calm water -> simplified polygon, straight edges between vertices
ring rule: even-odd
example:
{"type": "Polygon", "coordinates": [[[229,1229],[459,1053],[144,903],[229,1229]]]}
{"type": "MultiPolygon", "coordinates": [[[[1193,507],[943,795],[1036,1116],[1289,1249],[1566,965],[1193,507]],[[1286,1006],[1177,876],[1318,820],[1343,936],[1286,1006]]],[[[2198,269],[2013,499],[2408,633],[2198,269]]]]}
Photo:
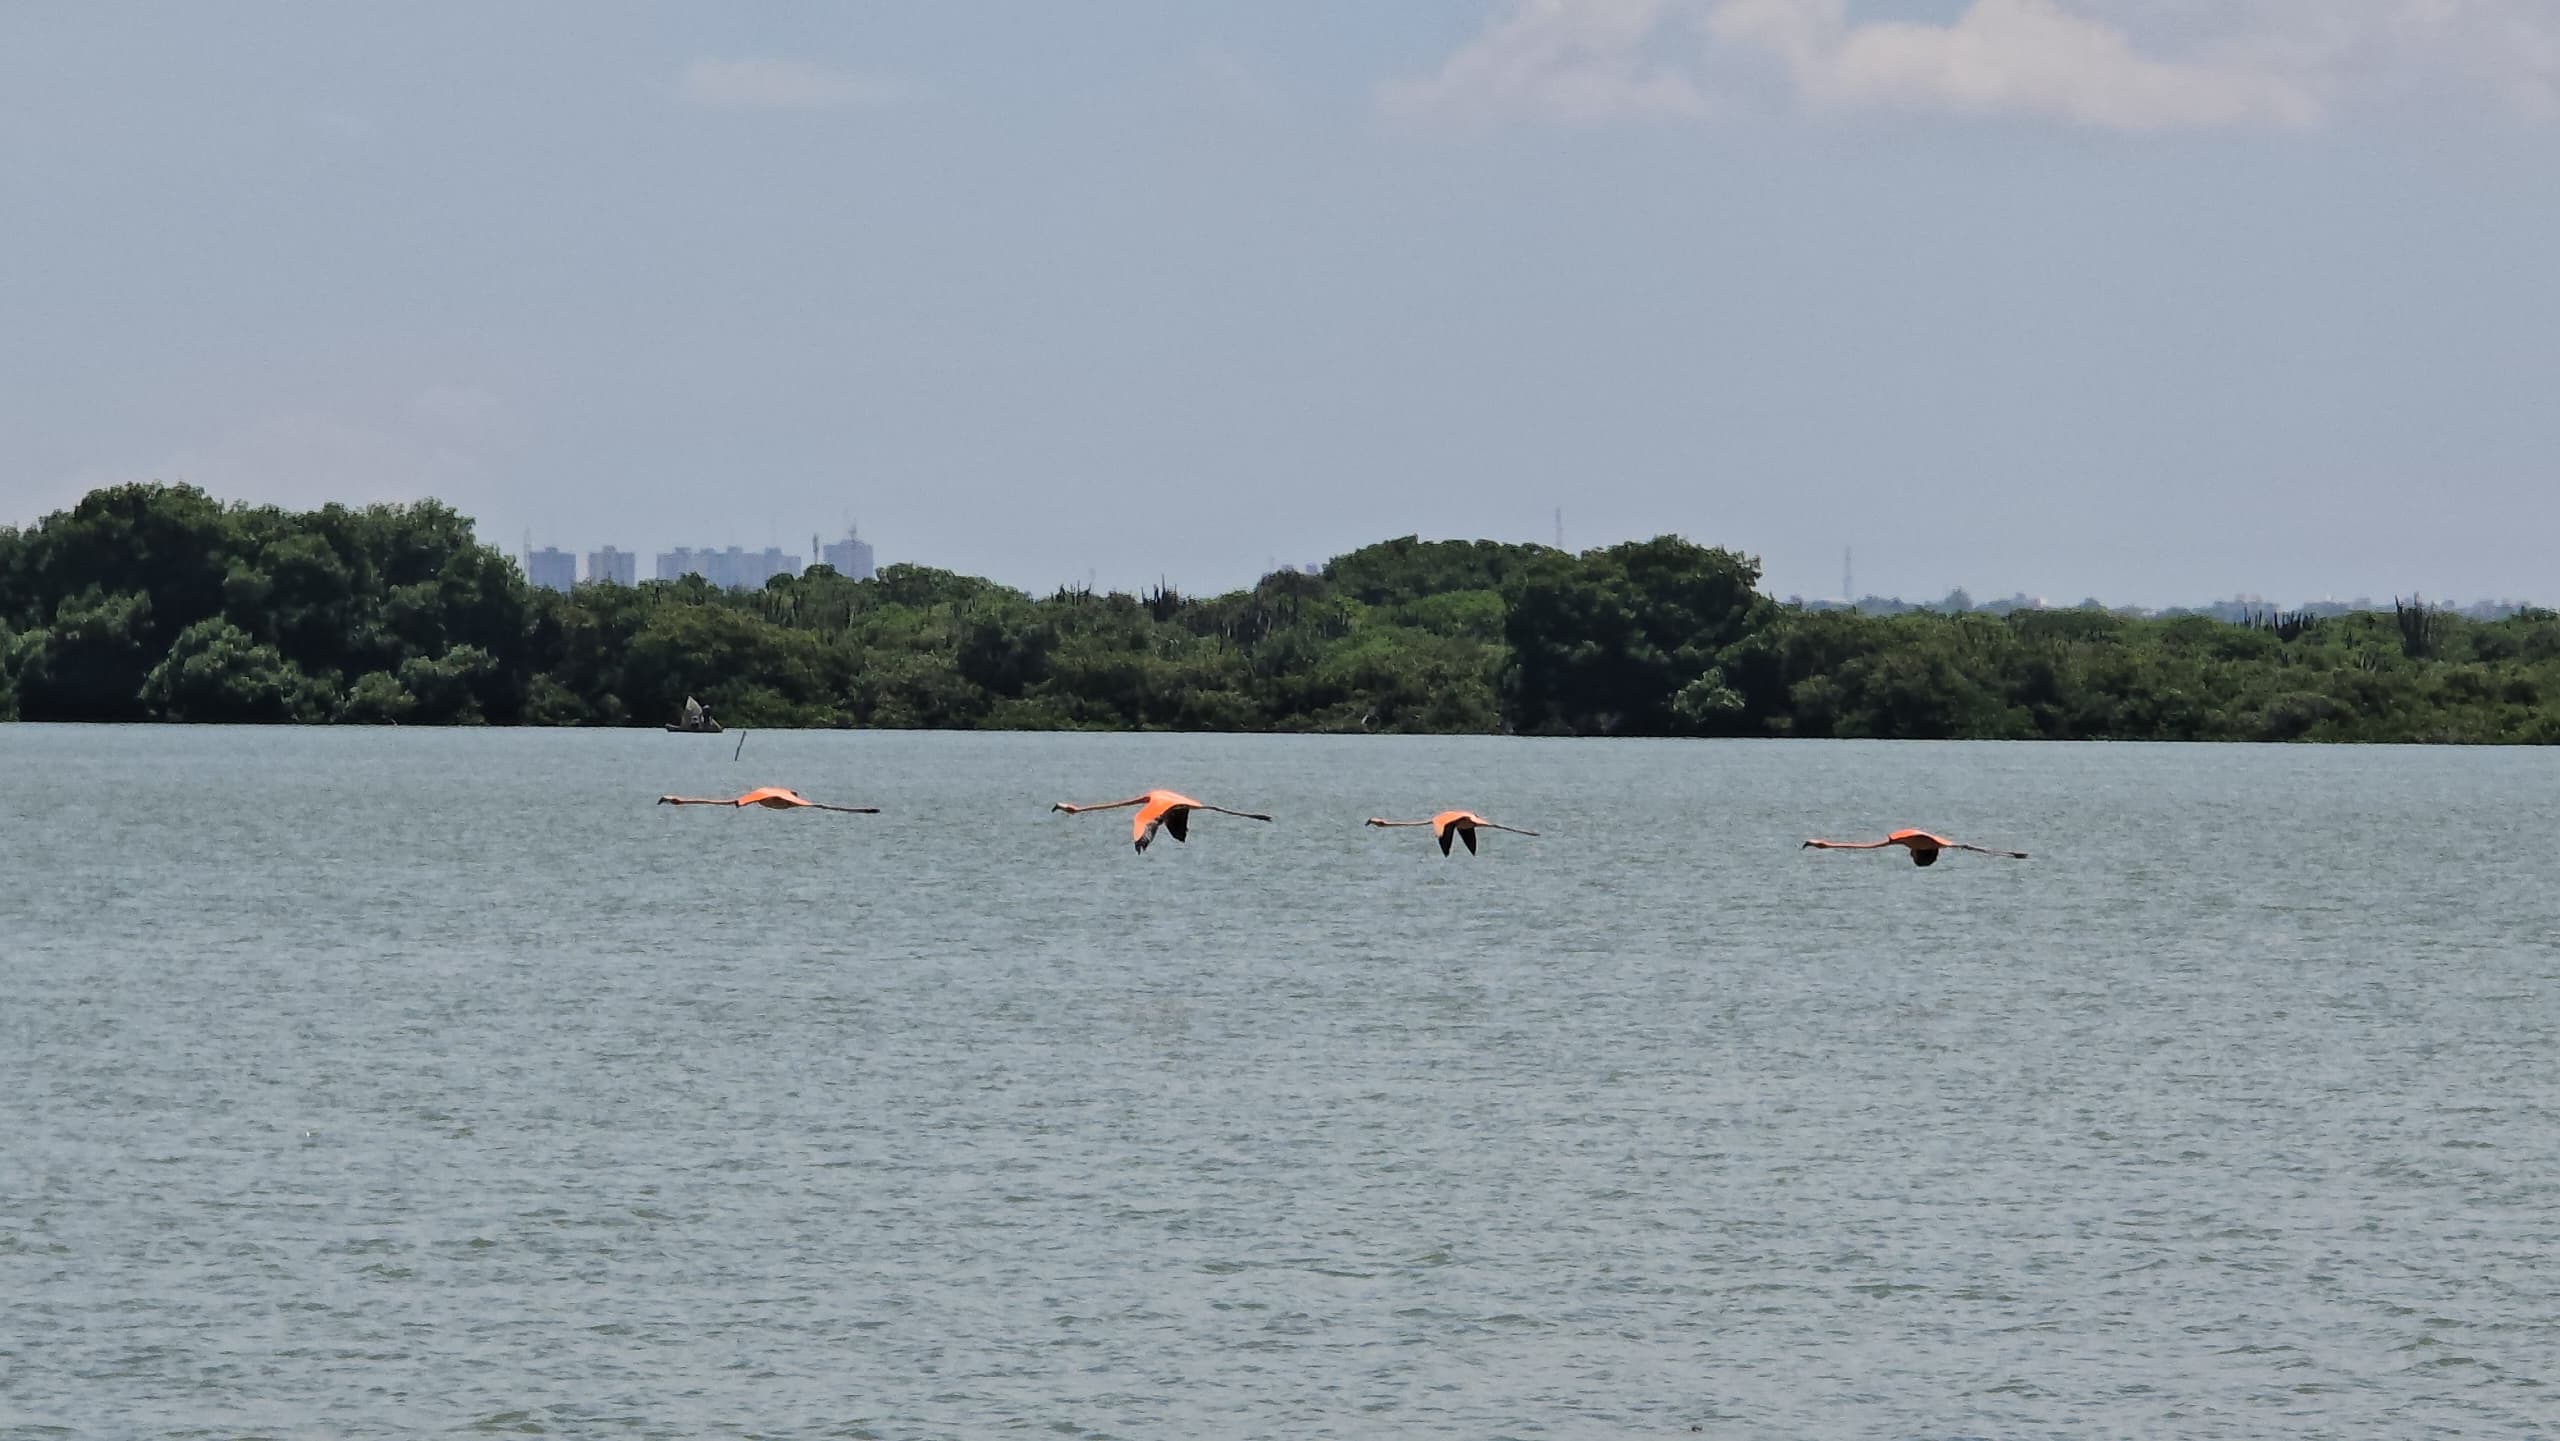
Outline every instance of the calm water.
{"type": "Polygon", "coordinates": [[[2506,751],[751,733],[735,736],[0,727],[0,1435],[389,1435],[433,1431],[690,1436],[2365,1436],[2560,1435],[2560,754],[2506,751]],[[1125,815],[1050,816],[1051,799],[1113,800],[1153,784],[1279,815],[1276,825],[1204,816],[1187,844],[1131,854],[1125,815]],[[1912,824],[2036,853],[2027,862],[1800,852],[1797,840],[1912,824]],[[660,791],[731,792],[765,782],[887,809],[880,817],[654,808],[660,791]],[[1544,832],[1443,861],[1425,833],[1357,825],[1458,804],[1544,832]]]}

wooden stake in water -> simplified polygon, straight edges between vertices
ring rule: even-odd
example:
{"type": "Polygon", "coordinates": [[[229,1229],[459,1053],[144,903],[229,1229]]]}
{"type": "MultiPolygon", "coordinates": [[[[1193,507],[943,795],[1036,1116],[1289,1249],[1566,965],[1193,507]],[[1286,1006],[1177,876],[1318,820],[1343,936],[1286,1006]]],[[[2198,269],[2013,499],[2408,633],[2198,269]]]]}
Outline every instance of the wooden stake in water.
{"type": "Polygon", "coordinates": [[[743,730],[740,734],[736,748],[733,751],[733,763],[736,762],[743,749],[743,744],[746,736],[743,730]]]}

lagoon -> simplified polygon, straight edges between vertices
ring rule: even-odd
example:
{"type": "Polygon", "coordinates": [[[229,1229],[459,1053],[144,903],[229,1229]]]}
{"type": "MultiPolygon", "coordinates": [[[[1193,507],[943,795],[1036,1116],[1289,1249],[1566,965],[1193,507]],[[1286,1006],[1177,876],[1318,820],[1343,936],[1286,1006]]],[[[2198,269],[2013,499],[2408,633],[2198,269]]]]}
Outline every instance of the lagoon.
{"type": "Polygon", "coordinates": [[[0,1437],[498,1432],[654,1436],[1495,1436],[2528,1435],[2560,1413],[2560,849],[2560,759],[2545,750],[805,732],[644,732],[0,726],[0,1437]],[[1158,785],[1279,818],[1269,826],[1214,815],[1134,856],[1125,815],[1048,814],[1158,785]],[[2026,862],[1797,850],[1908,825],[2034,853],[2026,862]],[[1443,859],[1425,833],[1360,827],[1453,806],[1542,831],[1443,859]],[[885,810],[879,817],[652,806],[762,784],[885,810]]]}

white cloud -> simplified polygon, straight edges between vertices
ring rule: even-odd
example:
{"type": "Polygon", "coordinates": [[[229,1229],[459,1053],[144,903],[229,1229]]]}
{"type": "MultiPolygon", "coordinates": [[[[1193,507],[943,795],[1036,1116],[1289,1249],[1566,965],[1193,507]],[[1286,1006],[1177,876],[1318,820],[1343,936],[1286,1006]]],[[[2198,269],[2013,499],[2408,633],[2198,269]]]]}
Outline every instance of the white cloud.
{"type": "Polygon", "coordinates": [[[1512,0],[1434,74],[1384,86],[1380,100],[1391,113],[1457,117],[1479,123],[1510,118],[1594,120],[1699,116],[1737,99],[1735,60],[1774,61],[1798,103],[1818,110],[2005,115],[2125,131],[2310,125],[2357,107],[2410,99],[2451,108],[2489,106],[2531,120],[2560,120],[2560,0],[1977,0],[1943,23],[1876,17],[1889,7],[1863,0],[1512,0]]]}
{"type": "Polygon", "coordinates": [[[821,109],[894,105],[913,98],[912,88],[894,80],[862,75],[809,61],[776,57],[698,58],[687,65],[677,79],[676,94],[693,104],[722,108],[821,109]]]}
{"type": "Polygon", "coordinates": [[[1976,0],[1950,25],[1890,22],[1848,25],[1840,0],[1724,0],[1709,16],[1709,33],[1729,44],[1757,47],[1782,59],[1806,101],[1820,106],[2038,115],[2107,129],[2142,131],[2255,124],[2304,125],[2318,118],[2319,104],[2301,83],[2245,64],[2162,60],[2140,54],[2124,31],[2063,9],[2055,0],[1976,0]]]}
{"type": "Polygon", "coordinates": [[[1380,92],[1383,105],[1396,115],[1481,123],[1518,113],[1582,122],[1644,117],[1693,117],[1706,112],[1705,93],[1676,55],[1665,55],[1661,33],[1678,0],[1521,0],[1429,77],[1391,83],[1380,92]]]}

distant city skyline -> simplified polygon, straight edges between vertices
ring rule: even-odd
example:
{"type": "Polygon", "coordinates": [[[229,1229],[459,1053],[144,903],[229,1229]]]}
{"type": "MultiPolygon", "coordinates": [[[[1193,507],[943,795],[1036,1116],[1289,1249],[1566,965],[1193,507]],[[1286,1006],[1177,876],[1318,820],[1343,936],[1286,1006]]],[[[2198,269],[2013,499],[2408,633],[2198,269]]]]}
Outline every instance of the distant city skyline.
{"type": "Polygon", "coordinates": [[[760,588],[775,575],[799,576],[804,569],[802,557],[770,546],[753,552],[737,546],[718,548],[679,547],[656,555],[655,580],[672,581],[696,575],[723,589],[743,590],[760,588]]]}
{"type": "MultiPolygon", "coordinates": [[[[2285,598],[2245,583],[2205,596],[2162,593],[2108,594],[2090,588],[2065,586],[2054,592],[2007,591],[1960,583],[1902,591],[1880,591],[1860,586],[1854,599],[1934,609],[1951,593],[1980,593],[1986,606],[1994,600],[2019,607],[2073,608],[2093,599],[2113,611],[2204,612],[2241,605],[2280,608],[2388,608],[2394,596],[2406,600],[2423,595],[2436,604],[2439,594],[2418,587],[2332,588],[2285,598]]],[[[711,546],[616,552],[625,563],[647,557],[655,563],[638,567],[662,577],[670,554],[711,555],[733,550],[752,555],[772,551],[805,567],[829,563],[841,574],[867,579],[877,572],[871,545],[856,526],[848,526],[844,537],[833,542],[812,534],[808,560],[778,547],[711,546]]],[[[1103,589],[1139,594],[1157,582],[1157,575],[1105,581],[1098,566],[1068,566],[1052,579],[1027,581],[1016,577],[984,576],[1033,595],[1089,582],[1103,589]]],[[[2560,578],[2546,589],[2510,593],[2482,587],[2456,587],[2442,593],[2460,598],[2441,602],[2463,611],[2541,606],[2560,602],[2560,578]]],[[[1232,582],[1206,586],[1174,585],[1187,594],[1216,594],[1249,588],[1274,569],[1320,574],[1326,562],[1267,558],[1232,582]]],[[[1852,597],[1841,587],[1786,586],[1775,583],[1765,571],[1760,589],[1774,598],[1810,604],[1838,604],[1852,597]]],[[[1519,537],[1424,534],[1423,540],[1490,540],[1503,543],[1553,544],[1554,534],[1519,537]]],[[[1566,548],[1576,553],[1664,533],[1651,533],[1583,543],[1568,536],[1566,548]]],[[[981,574],[925,556],[906,556],[904,562],[969,574],[981,574]]],[[[578,583],[592,582],[596,553],[590,551],[578,583]]],[[[1729,544],[1712,536],[1691,535],[1687,538],[1708,545],[1729,544]]],[[[1846,553],[1834,565],[1844,565],[1843,580],[1855,580],[1846,553]]],[[[519,561],[542,548],[529,544],[514,553],[519,561]]],[[[1346,549],[1396,537],[1380,535],[1346,549]]]]}
{"type": "Polygon", "coordinates": [[[2230,621],[2292,613],[2326,616],[2368,611],[2387,611],[2398,605],[2454,612],[2476,620],[2494,620],[2527,609],[2546,609],[2527,597],[2444,598],[2411,593],[2380,599],[2364,595],[2352,598],[2322,597],[2281,602],[2249,592],[2223,598],[2162,605],[2114,602],[2093,595],[2067,601],[2021,593],[1977,599],[1960,587],[1935,600],[1863,594],[1851,602],[1828,596],[1786,595],[1786,603],[1822,610],[1855,610],[1879,615],[1918,611],[1961,612],[2003,615],[2022,610],[2063,610],[2095,608],[2140,616],[2203,615],[2230,621]]]}
{"type": "MultiPolygon", "coordinates": [[[[2161,601],[2107,597],[2088,592],[2068,599],[2017,591],[1974,597],[1971,587],[1955,586],[1935,597],[1912,598],[1899,594],[1780,591],[1763,583],[1763,592],[1792,604],[1877,611],[1965,609],[1997,614],[2019,609],[2074,609],[2092,605],[2119,612],[2208,614],[2230,619],[2258,612],[2305,611],[2313,614],[2385,609],[2396,603],[2427,604],[2486,620],[2543,603],[2540,597],[2466,593],[2457,597],[2430,596],[2411,589],[2382,598],[2331,594],[2284,599],[2245,589],[2218,597],[2191,597],[2161,601]]],[[[773,547],[679,547],[653,554],[653,579],[672,580],[690,572],[727,588],[755,588],[775,573],[799,574],[822,563],[853,579],[871,579],[876,573],[873,547],[850,526],[845,537],[831,542],[813,534],[811,559],[773,547]]],[[[587,554],[585,572],[564,574],[557,567],[576,558],[570,551],[528,546],[518,554],[530,583],[561,590],[609,579],[624,586],[636,583],[639,554],[606,546],[587,554]]],[[[1278,571],[1321,575],[1325,562],[1271,560],[1256,578],[1278,571]]],[[[1035,596],[1055,587],[1015,587],[1035,596]]],[[[1137,594],[1144,586],[1119,588],[1137,594]]]]}
{"type": "MultiPolygon", "coordinates": [[[[876,572],[874,547],[849,525],[844,536],[832,542],[813,532],[810,560],[774,545],[753,550],[737,545],[708,547],[680,546],[653,553],[650,578],[666,582],[695,574],[726,590],[759,588],[775,575],[797,575],[820,563],[851,579],[872,579],[876,572]]],[[[609,583],[630,586],[640,580],[639,554],[608,544],[586,553],[583,573],[579,570],[576,550],[564,550],[555,544],[535,548],[528,537],[516,557],[530,585],[565,592],[583,584],[609,583]]]]}

